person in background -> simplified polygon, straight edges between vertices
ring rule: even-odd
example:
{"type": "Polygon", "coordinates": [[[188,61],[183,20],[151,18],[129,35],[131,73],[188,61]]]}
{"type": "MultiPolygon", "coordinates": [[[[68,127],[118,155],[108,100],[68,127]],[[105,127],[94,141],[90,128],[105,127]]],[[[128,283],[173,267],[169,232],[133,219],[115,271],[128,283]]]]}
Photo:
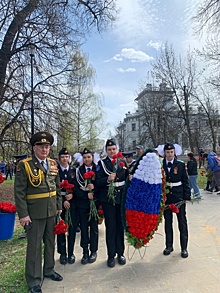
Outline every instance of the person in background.
{"type": "MultiPolygon", "coordinates": [[[[66,242],[66,238],[65,234],[57,234],[57,251],[60,255],[60,264],[64,265],[68,263],[73,265],[75,261],[74,249],[76,234],[76,229],[78,221],[76,207],[76,199],[72,192],[66,192],[66,190],[62,188],[61,190],[63,210],[61,217],[64,221],[65,219],[68,208],[69,210],[71,221],[71,225],[70,223],[68,229],[67,244],[66,242]]],[[[67,180],[69,184],[73,184],[74,172],[74,168],[70,166],[70,154],[66,148],[62,148],[58,154],[58,165],[60,180],[60,182],[67,180]]]]}
{"type": "Polygon", "coordinates": [[[144,151],[144,147],[141,145],[137,145],[136,148],[136,160],[140,158],[144,151]]]}
{"type": "Polygon", "coordinates": [[[6,164],[6,168],[5,166],[6,170],[6,181],[8,177],[8,174],[10,178],[12,181],[13,170],[14,166],[13,165],[13,161],[7,161],[6,164]]]}
{"type": "MultiPolygon", "coordinates": [[[[217,156],[215,152],[210,152],[207,157],[208,163],[206,167],[206,171],[207,170],[211,169],[213,173],[212,189],[210,191],[212,192],[215,186],[216,190],[220,190],[220,166],[217,160],[218,157],[217,156]]],[[[219,191],[217,194],[218,195],[220,195],[219,191]]]]}
{"type": "Polygon", "coordinates": [[[196,197],[200,197],[200,193],[199,188],[197,182],[198,175],[197,164],[197,160],[195,158],[193,153],[192,152],[188,152],[190,153],[187,153],[188,160],[187,165],[187,170],[189,177],[189,183],[191,191],[193,190],[193,196],[196,197]]]}
{"type": "MultiPolygon", "coordinates": [[[[207,179],[206,184],[206,186],[204,190],[207,191],[212,192],[213,189],[212,189],[213,173],[211,169],[207,169],[209,170],[206,170],[205,175],[207,179]]],[[[218,191],[217,189],[216,191],[218,191]]]]}
{"type": "Polygon", "coordinates": [[[201,168],[201,166],[204,166],[204,160],[205,162],[204,153],[205,153],[202,147],[199,151],[199,168],[201,168]]]}
{"type": "MultiPolygon", "coordinates": [[[[191,199],[191,194],[188,177],[185,166],[184,162],[178,160],[174,157],[181,154],[182,150],[180,146],[176,144],[166,143],[164,146],[164,155],[163,166],[166,176],[166,184],[168,188],[168,192],[166,195],[166,205],[182,203],[180,204],[179,211],[177,214],[178,225],[180,233],[180,237],[181,255],[184,259],[188,257],[187,244],[188,246],[188,228],[186,214],[186,204],[184,201],[191,199]]],[[[165,255],[169,255],[173,250],[173,214],[172,209],[168,208],[164,210],[165,225],[166,247],[163,253],[165,255]]]]}
{"type": "Polygon", "coordinates": [[[106,231],[106,241],[108,258],[107,261],[107,266],[111,268],[115,267],[115,259],[116,253],[118,258],[118,262],[121,266],[126,264],[126,259],[124,256],[124,230],[121,215],[121,200],[125,181],[128,175],[128,171],[125,166],[126,162],[122,160],[119,163],[119,159],[113,159],[113,157],[119,154],[117,146],[113,139],[108,139],[105,145],[105,149],[108,156],[104,159],[99,161],[96,170],[96,175],[95,186],[99,191],[100,195],[100,199],[102,206],[104,214],[106,231]],[[109,197],[109,193],[110,183],[113,188],[113,197],[109,197]]]}
{"type": "Polygon", "coordinates": [[[26,228],[27,236],[27,247],[26,258],[25,275],[27,284],[31,293],[41,293],[42,276],[47,277],[54,281],[62,281],[63,277],[54,270],[55,260],[54,262],[55,240],[54,228],[56,215],[62,212],[62,201],[59,184],[60,182],[56,162],[48,157],[50,151],[50,147],[54,141],[54,137],[48,132],[43,131],[35,133],[31,138],[30,142],[33,149],[33,156],[19,162],[16,171],[14,190],[16,207],[21,225],[26,228]],[[44,258],[43,273],[42,270],[42,240],[44,243],[44,250],[43,252],[44,258]]]}
{"type": "Polygon", "coordinates": [[[132,152],[124,152],[122,153],[125,159],[128,166],[129,171],[131,172],[136,162],[136,160],[134,158],[134,153],[132,152]]]}
{"type": "Polygon", "coordinates": [[[91,213],[90,206],[91,200],[95,200],[94,201],[96,205],[97,199],[96,192],[94,188],[94,184],[95,176],[89,179],[84,178],[85,173],[92,171],[95,175],[96,169],[96,165],[93,160],[94,160],[94,155],[89,149],[85,148],[81,154],[82,156],[82,165],[76,168],[74,179],[74,193],[76,196],[77,212],[78,212],[81,231],[81,238],[80,245],[83,250],[83,256],[81,260],[81,264],[92,263],[96,261],[98,248],[98,218],[96,218],[92,215],[89,214],[91,213]]]}

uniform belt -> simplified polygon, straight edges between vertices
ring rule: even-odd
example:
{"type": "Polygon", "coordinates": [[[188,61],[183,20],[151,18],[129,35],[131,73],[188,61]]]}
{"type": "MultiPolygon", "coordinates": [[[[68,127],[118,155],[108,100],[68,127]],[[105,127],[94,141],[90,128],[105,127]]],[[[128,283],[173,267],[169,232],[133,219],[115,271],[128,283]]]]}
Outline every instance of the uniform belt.
{"type": "Polygon", "coordinates": [[[180,181],[178,182],[174,182],[176,183],[170,182],[165,183],[168,185],[166,186],[168,186],[172,188],[172,187],[181,186],[182,184],[182,182],[180,181]]]}
{"type": "Polygon", "coordinates": [[[26,195],[26,199],[36,199],[43,198],[52,197],[56,195],[56,191],[52,191],[52,192],[43,193],[39,194],[32,194],[26,195]]]}
{"type": "Polygon", "coordinates": [[[86,187],[80,187],[81,190],[85,191],[89,191],[90,190],[86,187]]]}
{"type": "Polygon", "coordinates": [[[125,185],[125,181],[121,181],[123,182],[115,182],[113,183],[114,187],[118,187],[123,186],[125,185]]]}

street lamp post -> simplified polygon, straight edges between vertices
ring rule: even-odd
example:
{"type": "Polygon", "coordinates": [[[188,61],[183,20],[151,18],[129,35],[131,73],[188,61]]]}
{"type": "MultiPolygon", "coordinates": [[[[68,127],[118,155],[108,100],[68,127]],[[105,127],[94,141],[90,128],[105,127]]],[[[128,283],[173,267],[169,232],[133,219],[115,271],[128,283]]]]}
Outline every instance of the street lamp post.
{"type": "Polygon", "coordinates": [[[35,46],[32,44],[30,44],[30,49],[31,65],[31,135],[35,134],[34,133],[34,95],[33,78],[33,66],[34,52],[35,46]]]}

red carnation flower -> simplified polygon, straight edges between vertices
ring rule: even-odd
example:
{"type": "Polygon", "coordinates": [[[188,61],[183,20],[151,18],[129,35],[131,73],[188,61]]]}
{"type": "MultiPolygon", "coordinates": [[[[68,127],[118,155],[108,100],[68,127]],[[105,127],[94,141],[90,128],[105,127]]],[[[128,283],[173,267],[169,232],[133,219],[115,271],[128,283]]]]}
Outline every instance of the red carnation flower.
{"type": "Polygon", "coordinates": [[[179,213],[179,211],[178,207],[174,204],[170,204],[169,206],[169,210],[170,208],[172,212],[175,213],[179,213]]]}
{"type": "Polygon", "coordinates": [[[89,179],[90,178],[95,177],[95,173],[92,171],[87,171],[89,172],[84,173],[83,178],[85,179],[89,179]]]}
{"type": "Polygon", "coordinates": [[[65,180],[60,183],[60,187],[68,191],[68,192],[72,192],[73,190],[74,184],[71,184],[67,181],[69,180],[65,180]]]}
{"type": "Polygon", "coordinates": [[[120,162],[119,164],[122,168],[123,167],[125,166],[124,162],[120,162]]]}

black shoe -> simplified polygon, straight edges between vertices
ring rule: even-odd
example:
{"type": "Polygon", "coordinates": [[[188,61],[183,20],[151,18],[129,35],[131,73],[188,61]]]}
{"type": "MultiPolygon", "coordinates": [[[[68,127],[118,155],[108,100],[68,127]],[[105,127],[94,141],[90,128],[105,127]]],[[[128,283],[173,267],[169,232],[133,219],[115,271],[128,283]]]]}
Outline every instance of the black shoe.
{"type": "Polygon", "coordinates": [[[91,263],[95,262],[97,257],[97,253],[95,252],[90,254],[88,262],[91,263]]]}
{"type": "Polygon", "coordinates": [[[69,257],[68,258],[68,263],[70,264],[74,264],[75,262],[75,256],[73,255],[69,257]]]}
{"type": "Polygon", "coordinates": [[[78,234],[81,230],[79,229],[81,228],[77,226],[76,231],[78,234]]]}
{"type": "Polygon", "coordinates": [[[118,263],[121,265],[125,265],[126,263],[126,258],[122,255],[123,256],[118,256],[118,263]]]}
{"type": "Polygon", "coordinates": [[[42,293],[42,291],[40,285],[35,285],[37,286],[32,287],[29,292],[30,293],[42,293]]]}
{"type": "Polygon", "coordinates": [[[63,277],[59,274],[55,272],[53,274],[49,276],[45,275],[46,278],[49,278],[54,281],[62,281],[63,279],[63,277]]]}
{"type": "Polygon", "coordinates": [[[183,258],[187,258],[188,256],[188,251],[185,249],[184,248],[181,252],[181,257],[183,258]]]}
{"type": "Polygon", "coordinates": [[[107,262],[107,266],[111,268],[115,267],[115,259],[113,258],[108,258],[107,262]]]}
{"type": "Polygon", "coordinates": [[[169,247],[165,248],[165,250],[163,252],[164,255],[168,255],[173,251],[173,247],[169,247]]]}
{"type": "Polygon", "coordinates": [[[67,259],[66,255],[61,254],[60,257],[60,264],[62,265],[66,265],[67,263],[67,259]]]}
{"type": "Polygon", "coordinates": [[[81,260],[81,264],[85,265],[86,264],[89,262],[89,256],[86,254],[84,254],[81,260]]]}

